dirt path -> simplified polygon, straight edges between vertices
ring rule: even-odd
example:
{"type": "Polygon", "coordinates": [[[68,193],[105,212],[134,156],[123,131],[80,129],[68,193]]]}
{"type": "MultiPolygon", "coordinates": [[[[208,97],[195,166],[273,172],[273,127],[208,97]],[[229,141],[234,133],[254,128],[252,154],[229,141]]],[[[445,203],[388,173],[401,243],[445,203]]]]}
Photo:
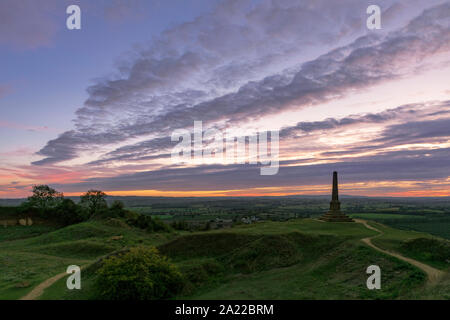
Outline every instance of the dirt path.
{"type": "Polygon", "coordinates": [[[392,256],[409,263],[419,268],[424,271],[427,275],[428,279],[428,284],[434,284],[438,282],[440,278],[444,275],[444,272],[425,264],[411,258],[405,257],[395,252],[385,250],[380,248],[373,244],[371,240],[376,237],[383,235],[383,232],[376,228],[371,226],[364,220],[359,219],[355,219],[355,222],[363,224],[366,228],[370,229],[379,233],[379,234],[374,236],[362,239],[361,240],[368,245],[374,249],[381,252],[392,256]]]}
{"type": "Polygon", "coordinates": [[[31,291],[20,299],[21,300],[35,300],[42,295],[45,289],[49,287],[57,281],[67,275],[69,275],[65,272],[64,272],[48,279],[41,283],[37,286],[31,291]]]}

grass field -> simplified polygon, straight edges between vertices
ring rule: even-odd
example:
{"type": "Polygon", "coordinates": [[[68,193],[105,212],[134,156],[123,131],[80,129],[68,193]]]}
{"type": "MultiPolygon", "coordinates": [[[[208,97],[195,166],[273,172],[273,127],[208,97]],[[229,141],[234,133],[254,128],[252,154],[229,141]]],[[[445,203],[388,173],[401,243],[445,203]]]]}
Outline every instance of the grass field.
{"type": "Polygon", "coordinates": [[[415,216],[403,214],[396,214],[376,213],[365,213],[363,214],[351,214],[349,215],[353,218],[357,218],[371,220],[377,220],[398,219],[410,219],[412,218],[420,220],[424,220],[427,218],[424,216],[419,216],[417,215],[415,216]]]}
{"type": "MultiPolygon", "coordinates": [[[[0,243],[0,270],[5,276],[0,281],[0,299],[15,299],[21,297],[40,281],[62,272],[69,264],[88,265],[107,253],[126,246],[145,245],[156,246],[180,268],[186,280],[186,285],[178,298],[187,299],[347,299],[448,298],[450,282],[446,280],[433,290],[425,288],[425,274],[417,268],[365,246],[359,239],[378,234],[360,224],[352,223],[325,223],[310,219],[299,219],[286,222],[263,222],[235,227],[231,229],[192,233],[182,232],[167,234],[147,233],[136,229],[112,226],[105,222],[88,222],[68,227],[35,237],[0,243]],[[382,270],[382,290],[369,291],[365,286],[367,265],[378,264],[382,270]],[[124,235],[122,240],[111,240],[111,236],[124,235]],[[19,286],[25,281],[30,282],[26,288],[19,286]]],[[[433,239],[429,234],[399,230],[376,224],[384,232],[384,236],[373,239],[377,244],[391,250],[396,250],[445,270],[446,266],[426,256],[403,250],[401,245],[412,239],[433,239]]],[[[40,299],[95,299],[95,272],[89,268],[82,272],[82,289],[70,291],[65,286],[66,278],[61,279],[44,291],[40,299]]]]}
{"type": "Polygon", "coordinates": [[[9,240],[0,242],[0,293],[0,299],[18,299],[42,281],[57,274],[64,272],[69,265],[86,265],[95,261],[102,255],[126,246],[145,245],[158,245],[167,241],[175,235],[167,234],[150,234],[140,230],[109,225],[105,222],[93,221],[71,226],[42,234],[34,237],[35,232],[39,233],[44,230],[39,226],[5,228],[8,232],[9,240]],[[112,240],[111,237],[120,235],[124,238],[120,240],[112,240]],[[22,238],[17,240],[11,240],[14,238],[22,238]]]}
{"type": "Polygon", "coordinates": [[[4,227],[0,227],[0,242],[4,241],[22,239],[40,235],[58,229],[54,226],[40,225],[34,225],[29,227],[17,226],[11,226],[6,228],[4,227]]]}
{"type": "Polygon", "coordinates": [[[372,242],[376,245],[391,251],[396,251],[406,256],[428,264],[436,268],[446,270],[450,270],[450,241],[422,232],[409,231],[392,228],[379,223],[371,222],[370,224],[383,232],[382,236],[374,238],[372,242]]]}
{"type": "Polygon", "coordinates": [[[431,214],[413,215],[403,214],[369,213],[362,213],[360,214],[351,214],[351,218],[357,218],[376,221],[394,228],[399,229],[428,233],[443,238],[450,239],[450,218],[448,215],[440,214],[431,214]]]}

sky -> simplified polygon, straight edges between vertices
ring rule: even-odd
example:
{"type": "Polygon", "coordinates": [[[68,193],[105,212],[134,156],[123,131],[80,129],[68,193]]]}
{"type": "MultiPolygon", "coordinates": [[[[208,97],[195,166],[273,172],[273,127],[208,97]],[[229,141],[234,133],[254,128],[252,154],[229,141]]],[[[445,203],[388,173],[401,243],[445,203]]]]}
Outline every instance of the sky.
{"type": "MultiPolygon", "coordinates": [[[[428,0],[340,0],[96,0],[1,0],[0,5],[0,168],[0,198],[28,197],[33,184],[48,184],[67,195],[78,195],[90,189],[100,189],[111,195],[174,196],[200,196],[313,195],[330,193],[332,171],[339,171],[340,193],[352,195],[379,196],[450,196],[450,1],[428,0]],[[179,141],[172,136],[181,129],[194,137],[194,123],[201,120],[204,145],[192,144],[193,150],[219,150],[219,139],[210,139],[206,132],[225,133],[238,138],[265,131],[278,132],[278,170],[273,175],[261,175],[262,162],[232,161],[219,157],[174,161],[173,152],[179,141]],[[81,30],[68,30],[66,8],[74,3],[81,8],[81,30]],[[375,4],[381,8],[381,29],[368,29],[366,7],[375,4]]],[[[277,147],[272,135],[268,149],[277,147]]]]}

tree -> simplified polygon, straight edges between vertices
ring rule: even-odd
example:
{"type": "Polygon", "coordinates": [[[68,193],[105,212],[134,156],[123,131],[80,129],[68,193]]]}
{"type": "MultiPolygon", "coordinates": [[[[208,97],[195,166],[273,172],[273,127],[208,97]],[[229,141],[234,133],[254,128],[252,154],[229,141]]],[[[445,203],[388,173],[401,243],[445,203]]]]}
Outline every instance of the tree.
{"type": "Polygon", "coordinates": [[[33,188],[33,195],[27,199],[30,205],[30,206],[38,209],[42,211],[45,211],[49,209],[54,208],[60,203],[64,197],[63,193],[58,192],[54,189],[46,185],[34,185],[33,188]]]}
{"type": "Polygon", "coordinates": [[[88,192],[81,196],[81,204],[88,207],[91,216],[95,214],[96,212],[101,210],[107,208],[107,203],[105,199],[106,195],[104,192],[97,190],[89,190],[88,192]]]}
{"type": "Polygon", "coordinates": [[[55,212],[55,217],[60,223],[64,225],[68,225],[78,223],[83,221],[87,219],[86,209],[78,205],[70,199],[63,199],[60,204],[56,207],[55,212]]]}
{"type": "Polygon", "coordinates": [[[178,293],[182,287],[183,283],[181,274],[176,267],[165,257],[159,254],[158,250],[154,248],[137,247],[132,249],[128,252],[115,256],[106,259],[97,273],[98,275],[95,284],[101,299],[114,300],[141,300],[164,299],[172,297],[178,293]]]}

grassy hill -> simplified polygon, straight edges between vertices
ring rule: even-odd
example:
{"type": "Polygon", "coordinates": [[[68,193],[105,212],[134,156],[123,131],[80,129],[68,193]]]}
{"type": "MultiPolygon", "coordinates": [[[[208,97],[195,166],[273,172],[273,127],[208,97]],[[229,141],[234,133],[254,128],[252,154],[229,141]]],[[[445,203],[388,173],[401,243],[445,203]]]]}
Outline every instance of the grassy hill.
{"type": "MultiPolygon", "coordinates": [[[[414,266],[379,252],[363,244],[360,239],[378,234],[358,223],[325,223],[310,219],[299,219],[285,222],[267,222],[238,226],[231,229],[198,232],[148,233],[139,229],[129,227],[117,221],[90,221],[56,230],[40,230],[43,234],[37,235],[30,231],[22,232],[19,238],[10,235],[8,240],[0,240],[0,299],[17,299],[24,295],[40,282],[52,276],[64,272],[68,265],[88,266],[104,255],[119,249],[138,245],[155,246],[179,267],[185,278],[184,290],[177,298],[188,299],[397,299],[440,298],[449,299],[450,281],[447,276],[437,287],[427,288],[425,274],[414,266]],[[380,266],[382,273],[382,290],[371,290],[366,289],[366,267],[374,264],[380,266]]],[[[383,226],[383,236],[373,239],[378,245],[401,253],[444,270],[448,270],[450,265],[444,259],[448,242],[424,233],[399,230],[383,226]],[[422,241],[435,241],[441,252],[430,254],[427,244],[422,241]],[[420,251],[411,250],[417,246],[408,245],[408,241],[420,241],[420,251]]],[[[47,289],[40,299],[91,299],[95,297],[93,282],[95,278],[95,267],[89,267],[82,272],[82,290],[69,291],[65,288],[65,277],[47,289]]]]}

